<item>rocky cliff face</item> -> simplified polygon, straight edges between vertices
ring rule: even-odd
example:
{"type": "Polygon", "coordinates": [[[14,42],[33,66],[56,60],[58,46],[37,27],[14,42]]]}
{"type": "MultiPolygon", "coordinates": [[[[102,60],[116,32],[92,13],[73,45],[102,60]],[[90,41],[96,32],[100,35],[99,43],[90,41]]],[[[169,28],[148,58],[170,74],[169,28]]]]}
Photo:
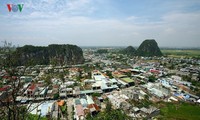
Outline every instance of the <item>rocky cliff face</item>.
{"type": "Polygon", "coordinates": [[[50,45],[47,47],[42,47],[26,45],[27,46],[17,48],[17,49],[13,54],[12,56],[14,64],[17,65],[27,65],[46,64],[62,65],[66,65],[79,64],[84,62],[84,60],[83,53],[81,48],[75,45],[60,45],[52,44],[54,45],[50,45]]]}
{"type": "Polygon", "coordinates": [[[142,43],[137,50],[137,55],[140,56],[162,56],[162,54],[158,46],[157,42],[153,39],[149,39],[142,42],[142,43]]]}

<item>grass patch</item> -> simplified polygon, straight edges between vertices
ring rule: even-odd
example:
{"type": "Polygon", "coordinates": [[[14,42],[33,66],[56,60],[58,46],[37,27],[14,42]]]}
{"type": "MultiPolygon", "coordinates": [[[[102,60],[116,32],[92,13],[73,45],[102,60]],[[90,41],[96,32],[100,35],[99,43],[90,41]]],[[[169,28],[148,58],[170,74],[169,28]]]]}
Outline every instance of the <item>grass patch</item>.
{"type": "Polygon", "coordinates": [[[168,49],[170,50],[161,50],[164,55],[166,55],[176,57],[184,57],[182,56],[187,57],[200,57],[200,50],[172,50],[168,49]]]}
{"type": "Polygon", "coordinates": [[[67,108],[67,106],[65,105],[63,106],[61,106],[61,110],[63,113],[66,112],[67,108]]]}
{"type": "Polygon", "coordinates": [[[163,117],[163,119],[178,120],[200,120],[200,106],[198,105],[193,105],[186,103],[172,104],[174,103],[167,103],[165,104],[166,106],[162,108],[161,109],[161,114],[163,117]]]}
{"type": "Polygon", "coordinates": [[[37,119],[42,120],[49,120],[45,117],[40,117],[42,116],[39,117],[38,115],[30,114],[28,116],[28,120],[39,120],[37,119]]]}

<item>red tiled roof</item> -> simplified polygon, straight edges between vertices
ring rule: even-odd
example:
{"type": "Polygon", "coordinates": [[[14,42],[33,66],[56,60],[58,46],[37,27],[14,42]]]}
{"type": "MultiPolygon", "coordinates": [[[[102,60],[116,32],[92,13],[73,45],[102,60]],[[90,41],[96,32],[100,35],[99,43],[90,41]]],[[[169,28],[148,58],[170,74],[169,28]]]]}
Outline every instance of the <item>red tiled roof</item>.
{"type": "Polygon", "coordinates": [[[30,90],[34,90],[36,87],[35,83],[34,85],[33,83],[29,88],[30,90]]]}
{"type": "Polygon", "coordinates": [[[3,76],[4,80],[5,79],[11,78],[8,76],[3,76]]]}
{"type": "Polygon", "coordinates": [[[150,69],[150,72],[156,73],[160,73],[160,71],[158,70],[150,69]]]}
{"type": "Polygon", "coordinates": [[[59,85],[53,85],[53,88],[59,88],[59,85]]]}
{"type": "Polygon", "coordinates": [[[13,79],[17,79],[17,76],[12,76],[13,79]]]}
{"type": "Polygon", "coordinates": [[[76,105],[76,109],[78,117],[79,116],[84,116],[84,113],[82,105],[76,105]]]}
{"type": "Polygon", "coordinates": [[[100,109],[96,104],[93,104],[93,105],[98,112],[100,109]]]}
{"type": "Polygon", "coordinates": [[[95,104],[89,104],[87,107],[90,109],[95,108],[96,111],[99,111],[101,109],[95,104]]]}
{"type": "Polygon", "coordinates": [[[11,87],[9,86],[3,86],[5,87],[0,88],[0,92],[5,91],[9,88],[11,87]]]}

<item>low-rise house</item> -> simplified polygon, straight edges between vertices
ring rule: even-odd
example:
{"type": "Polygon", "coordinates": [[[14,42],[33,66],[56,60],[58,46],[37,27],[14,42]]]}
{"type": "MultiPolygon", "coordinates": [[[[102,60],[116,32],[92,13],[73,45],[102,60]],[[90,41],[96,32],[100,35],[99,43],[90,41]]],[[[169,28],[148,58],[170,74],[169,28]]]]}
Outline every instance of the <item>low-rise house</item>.
{"type": "Polygon", "coordinates": [[[53,99],[53,91],[54,90],[50,89],[48,90],[47,91],[46,98],[51,99],[53,99]]]}
{"type": "Polygon", "coordinates": [[[67,90],[66,91],[68,96],[72,96],[73,94],[73,89],[71,88],[67,88],[67,90]]]}
{"type": "Polygon", "coordinates": [[[101,72],[97,71],[93,71],[92,74],[92,78],[97,81],[101,81],[102,79],[106,79],[106,78],[101,72]]]}
{"type": "Polygon", "coordinates": [[[94,102],[92,98],[90,96],[86,95],[86,99],[88,104],[94,104],[94,102]]]}
{"type": "Polygon", "coordinates": [[[69,86],[71,86],[75,84],[75,82],[73,81],[68,81],[64,83],[64,85],[69,86]]]}
{"type": "Polygon", "coordinates": [[[130,89],[128,90],[122,90],[122,94],[126,95],[129,99],[134,99],[132,100],[138,101],[139,100],[139,96],[140,92],[139,90],[130,89]]]}
{"type": "MultiPolygon", "coordinates": [[[[9,92],[9,91],[11,87],[9,86],[2,86],[4,87],[0,88],[0,99],[3,103],[6,99],[9,99],[9,95],[10,97],[9,92]]],[[[1,104],[1,103],[0,102],[0,104],[1,104]]]]}
{"type": "Polygon", "coordinates": [[[115,89],[118,89],[117,82],[117,80],[115,79],[105,79],[101,81],[101,87],[102,91],[107,92],[109,92],[115,89]]]}
{"type": "Polygon", "coordinates": [[[67,88],[61,88],[59,92],[59,96],[62,98],[68,97],[67,96],[67,88]]]}
{"type": "Polygon", "coordinates": [[[85,116],[84,110],[82,106],[83,105],[78,104],[80,105],[76,105],[74,109],[75,113],[75,119],[78,120],[84,120],[85,116]]]}
{"type": "Polygon", "coordinates": [[[145,115],[146,115],[146,118],[151,118],[155,116],[159,115],[160,111],[159,109],[153,106],[148,107],[150,108],[146,108],[144,107],[139,110],[145,115]]]}
{"type": "Polygon", "coordinates": [[[48,90],[48,87],[43,87],[42,89],[41,87],[40,97],[45,98],[48,90]]]}
{"type": "Polygon", "coordinates": [[[83,98],[81,98],[80,101],[81,104],[85,109],[88,105],[87,100],[83,98]]]}
{"type": "MultiPolygon", "coordinates": [[[[124,82],[128,84],[127,88],[129,86],[133,86],[134,84],[134,80],[130,78],[126,75],[118,74],[114,74],[115,77],[119,80],[124,82]]],[[[123,84],[123,83],[122,82],[122,84],[123,84]]]]}
{"type": "Polygon", "coordinates": [[[96,82],[92,84],[92,89],[95,90],[101,90],[101,81],[96,81],[96,82]]]}
{"type": "Polygon", "coordinates": [[[46,87],[38,87],[38,89],[35,93],[34,96],[39,99],[40,97],[40,99],[43,98],[43,100],[46,95],[48,88],[46,87]]]}
{"type": "Polygon", "coordinates": [[[53,90],[53,94],[59,93],[59,85],[53,85],[53,89],[51,90],[53,90]]]}
{"type": "Polygon", "coordinates": [[[131,108],[132,108],[131,104],[125,101],[124,101],[120,103],[120,108],[127,113],[129,113],[131,108]]]}
{"type": "Polygon", "coordinates": [[[74,87],[73,94],[73,96],[77,96],[75,97],[79,96],[81,92],[80,91],[80,87],[74,87]]]}
{"type": "Polygon", "coordinates": [[[34,97],[35,92],[38,90],[38,86],[37,88],[36,84],[32,84],[28,87],[27,91],[25,91],[27,97],[34,97]]]}
{"type": "Polygon", "coordinates": [[[156,97],[159,98],[164,98],[170,94],[170,90],[166,88],[161,86],[160,83],[148,83],[142,86],[145,87],[149,92],[150,93],[156,97]]]}
{"type": "Polygon", "coordinates": [[[21,82],[23,82],[27,83],[32,81],[32,77],[30,76],[21,76],[20,78],[21,82]]]}
{"type": "Polygon", "coordinates": [[[33,111],[30,111],[31,114],[40,115],[43,117],[45,117],[49,116],[50,118],[54,118],[54,119],[58,118],[58,113],[59,109],[58,111],[59,108],[56,102],[54,101],[47,101],[41,104],[42,103],[34,103],[30,105],[27,106],[28,107],[30,106],[30,109],[33,111]]]}
{"type": "Polygon", "coordinates": [[[97,114],[100,110],[100,108],[95,104],[88,104],[87,108],[88,108],[91,114],[92,115],[93,115],[97,114]]]}
{"type": "Polygon", "coordinates": [[[84,85],[90,85],[96,82],[95,81],[94,79],[87,79],[85,80],[84,81],[84,85]]]}
{"type": "Polygon", "coordinates": [[[120,96],[117,96],[109,95],[107,96],[109,100],[113,106],[114,108],[119,109],[122,102],[126,101],[125,100],[120,98],[120,96]]]}

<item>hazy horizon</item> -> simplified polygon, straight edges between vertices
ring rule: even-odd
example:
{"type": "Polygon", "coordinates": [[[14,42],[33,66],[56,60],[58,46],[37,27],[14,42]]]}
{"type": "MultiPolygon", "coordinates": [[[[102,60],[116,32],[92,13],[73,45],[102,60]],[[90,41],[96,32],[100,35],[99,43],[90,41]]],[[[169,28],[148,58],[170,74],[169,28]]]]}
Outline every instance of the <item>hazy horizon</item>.
{"type": "MultiPolygon", "coordinates": [[[[180,48],[200,48],[200,0],[168,0],[164,1],[158,0],[140,0],[142,1],[134,0],[26,0],[28,1],[20,0],[5,0],[0,2],[0,24],[1,28],[0,33],[0,41],[5,41],[11,42],[15,45],[21,46],[26,45],[46,46],[50,44],[73,44],[79,46],[138,46],[146,39],[155,39],[157,42],[159,47],[180,48]],[[6,4],[24,4],[23,8],[21,12],[9,12],[6,4]]],[[[0,47],[4,44],[0,42],[0,47]]]]}

